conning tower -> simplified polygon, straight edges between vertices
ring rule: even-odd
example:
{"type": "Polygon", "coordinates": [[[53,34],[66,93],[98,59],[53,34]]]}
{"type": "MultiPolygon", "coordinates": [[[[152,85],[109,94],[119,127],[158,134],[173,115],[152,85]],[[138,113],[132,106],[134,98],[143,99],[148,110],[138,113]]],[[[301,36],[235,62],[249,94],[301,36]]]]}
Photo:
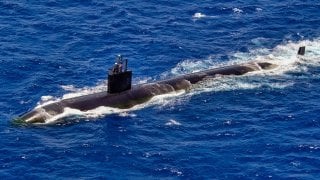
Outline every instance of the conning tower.
{"type": "Polygon", "coordinates": [[[124,58],[120,55],[119,54],[116,58],[116,61],[113,67],[114,68],[109,69],[108,76],[108,93],[112,94],[115,93],[120,93],[127,90],[131,89],[132,77],[132,71],[128,71],[127,68],[128,63],[127,59],[122,59],[124,58]]]}

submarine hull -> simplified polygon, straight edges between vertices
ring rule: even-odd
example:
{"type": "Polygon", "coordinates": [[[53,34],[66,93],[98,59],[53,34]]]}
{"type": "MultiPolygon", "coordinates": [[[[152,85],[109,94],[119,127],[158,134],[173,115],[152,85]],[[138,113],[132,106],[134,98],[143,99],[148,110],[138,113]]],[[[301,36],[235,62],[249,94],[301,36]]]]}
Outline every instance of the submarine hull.
{"type": "Polygon", "coordinates": [[[184,75],[173,78],[152,83],[143,84],[134,86],[130,89],[123,92],[111,94],[106,91],[96,93],[62,100],[38,107],[18,118],[20,122],[27,123],[45,123],[47,119],[59,114],[63,113],[65,108],[77,109],[83,111],[87,111],[102,106],[125,109],[146,102],[155,96],[181,90],[186,90],[191,88],[191,86],[207,78],[213,78],[222,75],[242,75],[246,73],[263,69],[272,69],[276,67],[276,65],[268,62],[256,62],[244,64],[234,65],[202,71],[184,75]]]}

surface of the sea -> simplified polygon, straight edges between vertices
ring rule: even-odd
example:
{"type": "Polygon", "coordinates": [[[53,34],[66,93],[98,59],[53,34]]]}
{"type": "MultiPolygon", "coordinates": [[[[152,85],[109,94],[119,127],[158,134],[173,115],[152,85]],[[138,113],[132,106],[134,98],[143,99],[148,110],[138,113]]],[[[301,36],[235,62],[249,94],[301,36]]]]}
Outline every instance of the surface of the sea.
{"type": "Polygon", "coordinates": [[[91,0],[77,1],[50,0],[46,1],[23,0],[9,1],[0,0],[0,179],[155,179],[320,179],[320,2],[316,0],[301,0],[281,1],[276,0],[200,1],[167,0],[134,1],[130,0],[104,1],[91,0]],[[77,116],[61,121],[53,118],[46,124],[31,126],[17,126],[12,123],[12,119],[33,108],[46,102],[105,90],[107,69],[111,67],[117,54],[121,54],[128,58],[130,69],[134,71],[133,84],[140,84],[225,65],[263,60],[274,62],[278,67],[273,70],[250,73],[243,76],[219,77],[215,79],[209,79],[190,90],[153,98],[150,102],[125,110],[101,107],[89,112],[77,112],[77,116]],[[296,55],[299,46],[306,46],[306,54],[303,58],[296,55]]]}

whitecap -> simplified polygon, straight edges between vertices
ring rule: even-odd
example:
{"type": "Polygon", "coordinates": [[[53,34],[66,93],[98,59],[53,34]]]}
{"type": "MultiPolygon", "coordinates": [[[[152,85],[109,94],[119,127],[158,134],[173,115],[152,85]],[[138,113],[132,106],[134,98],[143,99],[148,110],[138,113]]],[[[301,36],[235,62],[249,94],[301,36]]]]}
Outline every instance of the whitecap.
{"type": "Polygon", "coordinates": [[[243,13],[243,10],[242,10],[238,8],[233,8],[233,10],[232,8],[233,12],[238,14],[243,13]]]}
{"type": "Polygon", "coordinates": [[[181,123],[173,119],[171,119],[164,125],[169,126],[180,126],[181,124],[181,123]]]}
{"type": "Polygon", "coordinates": [[[78,90],[77,88],[76,88],[72,85],[61,85],[60,87],[66,91],[74,92],[78,90]]]}
{"type": "Polygon", "coordinates": [[[198,18],[198,19],[202,18],[207,17],[206,15],[199,12],[195,13],[192,17],[194,18],[198,18]]]}
{"type": "Polygon", "coordinates": [[[211,16],[198,12],[196,13],[191,17],[195,20],[204,18],[208,19],[217,18],[217,16],[211,16]]]}
{"type": "Polygon", "coordinates": [[[121,117],[136,117],[137,115],[133,113],[126,112],[122,112],[118,115],[121,117]]]}

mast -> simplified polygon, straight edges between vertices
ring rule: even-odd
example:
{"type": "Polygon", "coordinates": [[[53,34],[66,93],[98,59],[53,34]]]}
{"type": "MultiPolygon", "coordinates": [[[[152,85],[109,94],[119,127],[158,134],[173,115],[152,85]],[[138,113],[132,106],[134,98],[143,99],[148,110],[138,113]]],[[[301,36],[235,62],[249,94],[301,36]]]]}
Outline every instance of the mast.
{"type": "Polygon", "coordinates": [[[116,61],[113,67],[109,70],[108,77],[108,90],[107,92],[111,94],[118,93],[120,93],[124,91],[129,90],[131,89],[132,81],[132,71],[128,71],[127,67],[128,61],[126,58],[123,67],[123,58],[120,54],[116,57],[116,61]]]}

